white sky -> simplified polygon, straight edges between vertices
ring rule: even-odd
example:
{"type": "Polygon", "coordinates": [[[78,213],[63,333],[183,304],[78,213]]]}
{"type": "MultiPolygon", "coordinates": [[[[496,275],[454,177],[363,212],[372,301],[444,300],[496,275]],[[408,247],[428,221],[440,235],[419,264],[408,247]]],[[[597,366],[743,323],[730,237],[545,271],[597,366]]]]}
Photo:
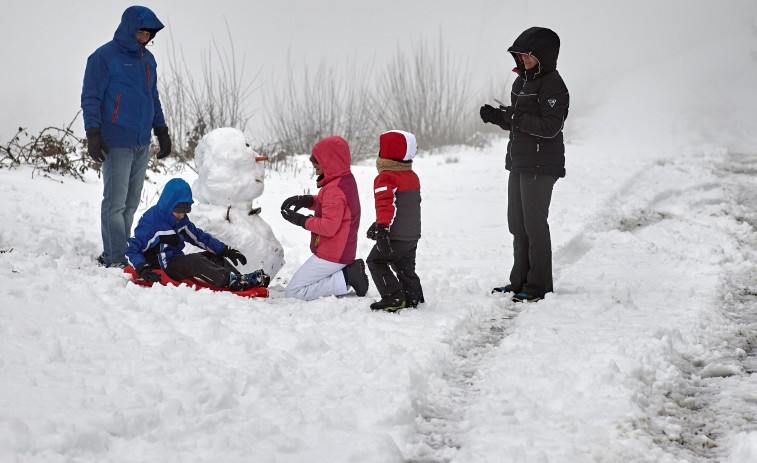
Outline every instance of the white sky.
{"type": "MultiPolygon", "coordinates": [[[[262,67],[263,84],[277,79],[285,71],[287,51],[296,60],[338,62],[356,55],[360,60],[380,62],[394,53],[398,45],[410,47],[420,39],[435,40],[440,32],[449,50],[469,61],[470,72],[476,76],[507,75],[512,64],[505,51],[520,31],[536,24],[554,29],[563,39],[558,67],[572,92],[572,112],[581,113],[580,102],[605,81],[648,60],[658,61],[692,46],[727,36],[732,26],[757,28],[757,2],[750,0],[682,0],[621,2],[596,0],[531,2],[508,0],[363,1],[347,0],[301,1],[158,0],[146,3],[171,31],[175,41],[191,61],[207,49],[213,34],[221,45],[227,44],[224,18],[228,23],[239,55],[244,54],[250,75],[262,67]]],[[[4,4],[0,27],[6,40],[1,51],[4,72],[0,76],[0,144],[4,144],[19,125],[33,129],[68,123],[78,110],[82,79],[87,55],[112,38],[123,10],[134,2],[86,0],[34,0],[4,4]]],[[[160,33],[153,49],[159,64],[166,61],[167,31],[160,33]]],[[[748,52],[757,48],[754,44],[733,43],[748,52]]],[[[701,66],[722,66],[715,57],[701,66]]],[[[76,131],[82,131],[82,123],[76,123],[76,131]]]]}

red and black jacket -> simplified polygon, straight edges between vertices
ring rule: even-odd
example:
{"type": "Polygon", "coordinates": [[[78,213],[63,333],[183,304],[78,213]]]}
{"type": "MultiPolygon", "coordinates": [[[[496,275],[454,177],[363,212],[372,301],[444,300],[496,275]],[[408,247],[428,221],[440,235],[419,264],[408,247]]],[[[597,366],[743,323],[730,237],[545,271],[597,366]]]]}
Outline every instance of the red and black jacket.
{"type": "Polygon", "coordinates": [[[374,192],[376,211],[376,222],[388,226],[390,230],[390,240],[411,241],[421,239],[421,205],[420,182],[418,176],[412,170],[404,171],[395,171],[385,170],[374,179],[374,192]]]}

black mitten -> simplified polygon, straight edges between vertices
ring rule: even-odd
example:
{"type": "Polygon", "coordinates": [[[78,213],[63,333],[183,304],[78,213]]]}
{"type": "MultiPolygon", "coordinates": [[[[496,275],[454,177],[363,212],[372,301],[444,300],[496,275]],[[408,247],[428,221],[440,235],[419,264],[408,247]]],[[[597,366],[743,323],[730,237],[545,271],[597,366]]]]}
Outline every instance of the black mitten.
{"type": "Polygon", "coordinates": [[[242,265],[246,265],[247,261],[246,257],[239,251],[228,246],[226,246],[222,252],[222,256],[228,258],[235,267],[240,261],[242,265]]]}
{"type": "Polygon", "coordinates": [[[305,222],[310,216],[303,215],[290,209],[281,209],[281,213],[283,218],[293,224],[305,228],[305,222]]]}
{"type": "Polygon", "coordinates": [[[103,162],[105,158],[103,152],[108,155],[109,151],[109,148],[102,137],[100,128],[91,128],[86,131],[88,150],[89,155],[95,162],[103,162]]]}
{"type": "Polygon", "coordinates": [[[170,136],[168,132],[168,126],[163,126],[154,128],[154,133],[158,140],[160,150],[157,155],[157,159],[162,159],[166,157],[171,154],[172,148],[172,144],[170,136]]]}
{"type": "Polygon", "coordinates": [[[368,229],[366,234],[367,238],[372,240],[376,240],[376,232],[377,224],[375,221],[368,229]]]}
{"type": "Polygon", "coordinates": [[[389,228],[385,225],[381,224],[377,224],[376,231],[376,247],[380,253],[386,256],[390,255],[393,251],[390,243],[390,233],[389,228]]]}

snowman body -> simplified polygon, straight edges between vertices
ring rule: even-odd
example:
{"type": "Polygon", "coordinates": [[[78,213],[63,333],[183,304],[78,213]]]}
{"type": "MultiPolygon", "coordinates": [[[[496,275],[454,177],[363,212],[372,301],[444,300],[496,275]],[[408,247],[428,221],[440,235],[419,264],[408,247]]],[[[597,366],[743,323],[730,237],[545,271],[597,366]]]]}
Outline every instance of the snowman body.
{"type": "Polygon", "coordinates": [[[195,160],[199,176],[192,186],[194,201],[190,216],[195,225],[228,245],[242,252],[247,258],[247,264],[235,266],[244,273],[249,273],[262,268],[272,279],[285,264],[283,248],[270,227],[253,206],[253,201],[264,193],[265,167],[247,141],[243,133],[235,128],[218,128],[203,136],[195,150],[195,160]]]}

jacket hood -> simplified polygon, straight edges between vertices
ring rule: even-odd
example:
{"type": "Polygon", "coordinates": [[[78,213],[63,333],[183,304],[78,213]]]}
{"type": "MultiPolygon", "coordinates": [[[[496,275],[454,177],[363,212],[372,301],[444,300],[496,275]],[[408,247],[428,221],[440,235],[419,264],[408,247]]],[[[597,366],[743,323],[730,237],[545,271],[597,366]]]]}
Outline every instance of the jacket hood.
{"type": "Polygon", "coordinates": [[[114,35],[115,41],[133,51],[137,51],[143,45],[136,41],[136,34],[139,29],[151,29],[150,41],[154,38],[158,31],[164,28],[164,26],[149,8],[141,6],[131,6],[125,10],[122,16],[121,21],[114,35]]]}
{"type": "Polygon", "coordinates": [[[172,213],[176,205],[181,202],[193,203],[191,188],[187,182],[179,178],[171,179],[165,186],[158,201],[157,207],[163,217],[169,220],[174,219],[172,213]]]}
{"type": "Polygon", "coordinates": [[[312,154],[323,169],[324,174],[324,178],[318,182],[318,186],[322,186],[337,178],[341,177],[351,172],[350,168],[351,156],[347,142],[342,138],[338,136],[333,136],[322,139],[315,144],[312,150],[312,154]]]}
{"type": "Polygon", "coordinates": [[[560,40],[558,35],[553,31],[547,28],[539,27],[532,27],[521,33],[514,43],[508,50],[512,55],[516,63],[516,71],[522,76],[526,75],[525,67],[517,55],[520,54],[529,54],[535,57],[539,61],[538,65],[527,73],[530,80],[543,75],[556,69],[560,45],[560,40]]]}

